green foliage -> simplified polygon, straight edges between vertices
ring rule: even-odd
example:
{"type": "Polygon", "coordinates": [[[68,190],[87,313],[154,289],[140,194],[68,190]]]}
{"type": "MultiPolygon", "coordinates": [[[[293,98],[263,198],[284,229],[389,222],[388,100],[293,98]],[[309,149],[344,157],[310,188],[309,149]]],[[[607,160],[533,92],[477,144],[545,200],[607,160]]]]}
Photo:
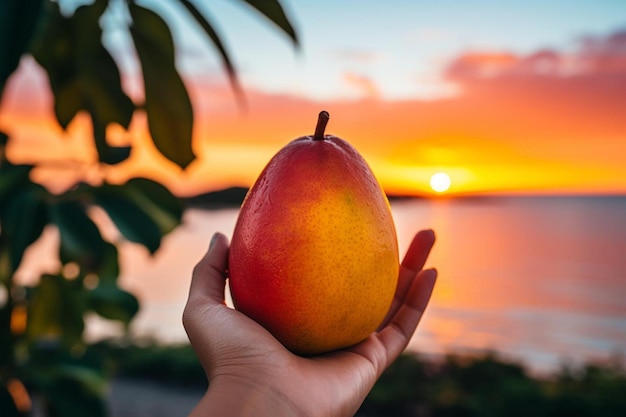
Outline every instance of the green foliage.
{"type": "MultiPolygon", "coordinates": [[[[445,417],[535,416],[558,417],[614,417],[626,415],[626,370],[624,362],[617,360],[605,363],[588,363],[575,368],[567,368],[541,376],[532,375],[523,365],[505,360],[493,354],[486,354],[475,356],[449,355],[445,357],[428,359],[418,355],[406,353],[398,358],[380,378],[356,415],[366,417],[407,417],[422,416],[445,417]]],[[[154,341],[137,340],[129,344],[102,342],[88,347],[87,352],[97,352],[113,364],[112,372],[117,376],[136,379],[139,383],[147,379],[169,385],[184,385],[201,389],[206,387],[207,382],[205,373],[190,344],[160,345],[154,341]]]]}
{"type": "Polygon", "coordinates": [[[107,319],[120,321],[126,325],[129,325],[132,319],[139,310],[139,303],[136,297],[132,294],[119,288],[113,284],[101,284],[89,293],[88,305],[94,312],[107,319]]]}
{"type": "Polygon", "coordinates": [[[207,383],[206,373],[200,364],[195,353],[189,344],[167,345],[161,345],[153,341],[138,341],[133,344],[122,345],[104,342],[92,348],[102,350],[114,365],[112,372],[117,376],[139,379],[150,379],[173,385],[182,385],[198,387],[206,387],[207,383]]]}
{"type": "Polygon", "coordinates": [[[244,0],[244,2],[251,6],[272,22],[274,24],[293,41],[295,46],[299,45],[298,37],[294,28],[286,15],[284,10],[281,5],[277,0],[244,0]]]}
{"type": "Polygon", "coordinates": [[[560,372],[540,378],[531,376],[521,364],[508,362],[492,354],[475,357],[448,355],[442,360],[427,361],[405,353],[381,377],[363,404],[358,415],[369,416],[410,416],[423,415],[441,417],[543,416],[550,417],[609,417],[626,415],[626,397],[622,396],[626,388],[626,369],[621,362],[605,364],[588,364],[575,370],[567,368],[560,372]]]}
{"type": "Polygon", "coordinates": [[[97,226],[86,212],[85,207],[80,202],[71,200],[67,201],[61,201],[50,206],[51,221],[58,227],[60,234],[60,258],[62,262],[67,263],[73,261],[77,262],[81,267],[88,271],[97,270],[102,262],[104,250],[104,241],[97,226]]]}
{"type": "Polygon", "coordinates": [[[84,345],[84,318],[89,312],[128,326],[140,308],[137,298],[117,285],[119,267],[117,246],[103,238],[89,211],[93,207],[99,206],[119,225],[122,235],[143,245],[153,252],[160,244],[162,237],[180,222],[182,211],[181,202],[163,186],[148,179],[135,179],[123,185],[105,184],[97,188],[83,183],[60,195],[55,195],[29,179],[25,168],[4,162],[2,168],[1,182],[4,195],[11,198],[3,199],[0,214],[0,278],[10,297],[7,303],[0,307],[0,330],[2,337],[0,380],[2,387],[10,377],[20,379],[36,394],[44,397],[49,415],[78,416],[87,407],[96,415],[105,415],[103,390],[95,387],[104,386],[106,379],[102,367],[91,368],[81,362],[84,345]],[[27,248],[36,241],[46,226],[58,228],[60,238],[59,259],[64,267],[56,274],[44,274],[35,286],[21,289],[12,283],[12,274],[19,265],[27,248]],[[67,269],[76,271],[69,276],[63,274],[67,269]],[[149,191],[155,191],[154,195],[144,195],[149,191]]]}
{"type": "Polygon", "coordinates": [[[37,344],[32,344],[29,351],[30,361],[21,370],[20,377],[27,386],[36,388],[33,392],[41,399],[49,416],[83,416],[88,409],[90,415],[97,417],[103,417],[107,415],[105,403],[107,384],[106,358],[101,354],[92,352],[88,349],[76,349],[71,350],[61,349],[52,341],[43,341],[37,344]]]}
{"type": "Polygon", "coordinates": [[[131,28],[131,33],[141,64],[143,74],[145,97],[144,107],[148,117],[148,126],[156,147],[167,157],[184,168],[194,160],[191,141],[193,118],[191,102],[181,77],[178,73],[175,66],[175,48],[170,30],[165,21],[157,13],[130,2],[129,8],[133,21],[131,28]]]}
{"type": "MultiPolygon", "coordinates": [[[[32,51],[33,56],[49,75],[50,85],[55,97],[55,114],[60,125],[65,129],[80,110],[85,110],[90,114],[96,125],[105,126],[110,123],[117,123],[126,128],[129,126],[134,109],[134,104],[121,88],[121,76],[112,57],[102,44],[102,31],[98,22],[107,5],[107,1],[99,0],[88,6],[80,6],[71,17],[62,16],[58,3],[49,3],[47,8],[43,26],[32,51]]],[[[95,142],[101,155],[106,157],[106,143],[95,142]]]]}
{"type": "Polygon", "coordinates": [[[162,234],[158,225],[139,205],[125,195],[123,186],[108,185],[104,185],[95,190],[94,194],[96,203],[103,208],[104,208],[121,233],[130,241],[143,244],[152,254],[159,248],[162,234]]]}
{"type": "Polygon", "coordinates": [[[0,2],[0,95],[3,90],[6,80],[17,67],[21,56],[28,47],[38,22],[41,11],[45,3],[45,0],[4,0],[0,2]]]}
{"type": "Polygon", "coordinates": [[[8,180],[6,197],[2,201],[0,209],[0,216],[2,216],[2,234],[4,239],[11,242],[11,246],[6,249],[9,254],[10,266],[11,270],[16,270],[20,263],[26,249],[40,236],[47,221],[45,205],[43,198],[45,191],[40,185],[31,183],[27,180],[30,167],[12,166],[5,164],[0,171],[7,174],[4,178],[8,180]]]}
{"type": "Polygon", "coordinates": [[[55,98],[54,107],[56,118],[63,129],[67,127],[79,111],[83,110],[89,113],[92,119],[94,140],[100,161],[111,164],[119,163],[130,155],[130,147],[113,147],[107,144],[105,134],[106,125],[116,123],[127,129],[135,109],[135,105],[122,89],[120,73],[112,56],[102,44],[102,30],[99,25],[99,21],[108,4],[107,0],[97,0],[93,4],[80,6],[71,17],[62,16],[58,3],[48,3],[44,21],[31,51],[35,59],[48,73],[51,88],[55,98]]]}
{"type": "Polygon", "coordinates": [[[228,75],[230,80],[232,89],[241,100],[243,95],[238,79],[235,68],[228,54],[227,50],[213,24],[210,23],[208,18],[198,10],[192,2],[188,0],[181,0],[181,3],[200,26],[209,39],[213,44],[223,60],[224,68],[228,75]]]}
{"type": "MultiPolygon", "coordinates": [[[[235,68],[217,30],[205,13],[203,13],[189,0],[180,0],[181,3],[199,25],[212,43],[221,56],[225,70],[229,77],[232,89],[242,102],[243,99],[243,93],[239,84],[235,68]]],[[[247,4],[255,9],[272,23],[291,39],[295,46],[298,47],[299,43],[296,31],[287,17],[280,3],[276,0],[250,1],[244,0],[247,4]]]]}
{"type": "Polygon", "coordinates": [[[29,303],[27,335],[30,340],[36,344],[42,341],[59,344],[67,348],[71,348],[82,341],[84,326],[83,315],[85,307],[81,289],[75,290],[78,283],[70,281],[59,275],[44,275],[37,286],[33,290],[33,294],[29,303]]]}
{"type": "Polygon", "coordinates": [[[20,417],[21,414],[16,405],[10,393],[5,385],[0,385],[0,409],[3,413],[3,417],[20,417]]]}

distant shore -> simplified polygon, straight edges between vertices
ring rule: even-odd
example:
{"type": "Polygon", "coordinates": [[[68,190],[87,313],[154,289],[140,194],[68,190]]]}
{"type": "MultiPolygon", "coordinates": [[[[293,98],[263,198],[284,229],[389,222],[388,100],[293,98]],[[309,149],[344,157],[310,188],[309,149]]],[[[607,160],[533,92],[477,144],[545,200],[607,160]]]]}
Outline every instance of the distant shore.
{"type": "MultiPolygon", "coordinates": [[[[244,187],[231,187],[225,189],[208,192],[189,197],[184,198],[186,206],[190,208],[208,209],[236,208],[240,207],[249,189],[244,187]]],[[[388,195],[389,201],[396,201],[410,199],[418,199],[426,197],[415,195],[397,195],[388,195]]]]}
{"type": "MultiPolygon", "coordinates": [[[[600,194],[596,195],[592,194],[524,194],[508,193],[496,194],[478,194],[474,195],[470,194],[445,194],[433,196],[424,195],[400,194],[392,194],[388,193],[387,196],[391,203],[408,200],[433,199],[451,199],[469,202],[487,202],[510,198],[612,198],[619,199],[626,198],[626,195],[612,194],[600,194]]],[[[249,189],[245,187],[230,187],[224,189],[203,193],[193,196],[183,198],[186,207],[191,208],[209,210],[214,210],[240,207],[249,189]]]]}

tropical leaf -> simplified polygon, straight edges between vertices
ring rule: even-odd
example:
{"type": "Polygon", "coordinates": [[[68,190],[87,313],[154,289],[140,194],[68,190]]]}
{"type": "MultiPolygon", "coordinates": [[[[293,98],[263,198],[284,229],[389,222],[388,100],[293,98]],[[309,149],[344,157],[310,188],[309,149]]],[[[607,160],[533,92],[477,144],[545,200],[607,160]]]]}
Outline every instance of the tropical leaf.
{"type": "Polygon", "coordinates": [[[132,294],[114,285],[108,284],[98,286],[89,292],[88,305],[94,312],[107,319],[120,321],[126,325],[128,325],[139,310],[139,303],[136,297],[132,294]]]}
{"type": "Polygon", "coordinates": [[[4,207],[10,200],[13,194],[29,182],[29,174],[32,168],[30,165],[13,165],[5,161],[0,167],[0,213],[2,213],[4,207]]]}
{"type": "Polygon", "coordinates": [[[92,112],[92,126],[95,144],[99,157],[99,161],[108,164],[113,165],[121,162],[127,159],[130,155],[131,147],[127,146],[119,147],[109,145],[106,140],[106,124],[100,119],[101,115],[92,112]]]}
{"type": "Polygon", "coordinates": [[[232,88],[240,102],[240,104],[244,104],[244,94],[239,83],[236,70],[231,60],[228,52],[214,26],[206,16],[206,12],[200,12],[192,2],[188,0],[180,0],[182,4],[201,27],[213,44],[219,53],[222,59],[225,71],[227,72],[232,88]]]}
{"type": "Polygon", "coordinates": [[[95,203],[105,210],[120,232],[129,241],[141,244],[153,253],[159,248],[161,241],[161,232],[157,223],[138,205],[131,199],[130,199],[122,186],[118,186],[106,184],[94,190],[95,203]]]}
{"type": "Polygon", "coordinates": [[[163,236],[180,224],[183,213],[183,206],[181,200],[174,195],[163,185],[155,181],[143,178],[135,178],[130,180],[122,186],[129,198],[131,199],[157,223],[163,236]]]}
{"type": "Polygon", "coordinates": [[[38,63],[47,71],[51,88],[55,96],[54,107],[57,121],[65,129],[80,110],[84,110],[90,113],[93,122],[94,138],[100,161],[110,164],[115,164],[127,159],[130,153],[130,147],[111,147],[106,141],[106,126],[111,123],[116,123],[127,129],[130,124],[135,109],[135,105],[122,89],[120,72],[114,60],[102,43],[102,30],[98,22],[108,3],[106,0],[98,0],[91,4],[80,6],[71,17],[63,17],[57,4],[50,7],[42,35],[34,46],[32,52],[38,63]]]}
{"type": "Polygon", "coordinates": [[[105,248],[103,252],[103,259],[101,267],[96,272],[98,276],[100,285],[114,285],[117,281],[120,271],[118,256],[118,250],[116,246],[105,241],[105,248]]]}
{"type": "Polygon", "coordinates": [[[11,244],[9,249],[10,255],[11,270],[15,271],[18,267],[27,248],[39,238],[44,228],[48,221],[47,211],[47,207],[42,198],[48,193],[43,187],[37,184],[31,183],[25,188],[8,200],[2,212],[2,220],[3,228],[2,232],[11,244]]]}
{"type": "Polygon", "coordinates": [[[107,383],[102,372],[98,369],[95,369],[84,364],[72,364],[60,363],[53,370],[53,375],[58,378],[65,378],[79,381],[84,390],[93,395],[103,398],[107,392],[107,383]]]}
{"type": "Polygon", "coordinates": [[[107,417],[107,412],[105,399],[106,393],[106,377],[101,371],[84,366],[76,366],[61,364],[41,371],[38,376],[37,386],[38,390],[45,400],[45,405],[47,409],[47,415],[52,416],[75,417],[83,417],[87,415],[91,417],[107,417]]]}
{"type": "MultiPolygon", "coordinates": [[[[13,304],[5,302],[4,305],[0,306],[0,339],[7,342],[0,343],[0,369],[12,367],[12,363],[15,359],[11,341],[14,337],[12,333],[11,325],[11,321],[13,314],[13,304]]],[[[4,280],[4,276],[0,275],[0,283],[6,287],[4,280]]],[[[0,405],[0,410],[4,409],[0,405]]]]}
{"type": "Polygon", "coordinates": [[[299,47],[299,40],[296,32],[285,12],[282,6],[278,0],[242,0],[255,9],[268,19],[287,35],[290,37],[296,47],[299,47]]]}
{"type": "Polygon", "coordinates": [[[79,7],[71,18],[71,23],[75,41],[75,54],[76,70],[85,108],[91,113],[92,117],[105,126],[110,123],[117,123],[128,129],[135,107],[132,101],[124,92],[121,86],[121,77],[117,66],[111,55],[102,44],[102,30],[99,24],[99,20],[107,5],[107,0],[98,0],[92,4],[79,7]]]}
{"type": "Polygon", "coordinates": [[[29,306],[27,333],[30,340],[36,342],[41,340],[50,341],[56,341],[63,346],[70,347],[81,342],[84,328],[83,314],[84,310],[84,303],[81,299],[81,293],[74,288],[70,282],[60,275],[44,275],[35,289],[32,301],[29,306]]]}
{"type": "Polygon", "coordinates": [[[0,95],[1,97],[6,80],[18,66],[21,57],[27,49],[35,31],[44,5],[44,0],[2,0],[0,3],[0,95]]]}
{"type": "Polygon", "coordinates": [[[77,262],[88,271],[97,271],[102,264],[104,255],[105,243],[96,225],[87,214],[83,205],[75,201],[63,201],[50,206],[50,218],[54,224],[56,224],[60,232],[61,241],[60,250],[60,257],[62,262],[77,262]]]}
{"type": "Polygon", "coordinates": [[[82,107],[81,90],[77,80],[77,76],[74,64],[74,42],[70,19],[62,15],[58,3],[49,1],[46,11],[45,23],[32,48],[31,52],[36,61],[45,69],[48,74],[51,89],[55,97],[54,108],[56,119],[65,130],[74,117],[82,107]]]}
{"type": "MultiPolygon", "coordinates": [[[[56,87],[52,87],[54,95],[54,110],[57,121],[61,125],[63,129],[66,129],[78,112],[83,109],[83,100],[81,96],[81,87],[78,79],[74,78],[70,78],[72,79],[51,81],[51,85],[56,85],[56,87]]],[[[48,73],[50,78],[54,77],[53,73],[49,69],[48,73]]],[[[72,68],[70,71],[74,71],[72,68]]]]}
{"type": "Polygon", "coordinates": [[[190,99],[182,79],[176,70],[174,45],[170,29],[164,20],[157,14],[151,10],[130,2],[129,8],[132,19],[131,33],[142,68],[145,96],[145,109],[147,114],[149,130],[156,147],[163,155],[183,168],[187,167],[195,158],[192,148],[193,111],[190,99]]]}
{"type": "Polygon", "coordinates": [[[0,384],[0,410],[2,410],[2,417],[23,417],[23,415],[18,409],[15,403],[11,394],[8,390],[3,381],[0,384]]]}

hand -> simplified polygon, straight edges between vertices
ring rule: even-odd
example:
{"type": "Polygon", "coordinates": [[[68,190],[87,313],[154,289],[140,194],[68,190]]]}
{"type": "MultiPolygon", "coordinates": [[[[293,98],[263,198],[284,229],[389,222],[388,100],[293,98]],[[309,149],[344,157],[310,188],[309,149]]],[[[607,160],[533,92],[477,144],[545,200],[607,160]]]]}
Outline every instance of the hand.
{"type": "Polygon", "coordinates": [[[314,357],[300,357],[290,352],[264,328],[240,312],[226,306],[224,294],[227,268],[228,241],[224,235],[216,234],[207,253],[194,269],[189,296],[183,315],[183,323],[191,343],[210,381],[207,392],[190,416],[353,416],[356,412],[380,375],[405,349],[418,324],[428,303],[437,275],[434,269],[422,270],[435,239],[432,230],[420,231],[414,238],[401,265],[397,290],[390,310],[380,329],[364,341],[349,348],[314,357]]]}

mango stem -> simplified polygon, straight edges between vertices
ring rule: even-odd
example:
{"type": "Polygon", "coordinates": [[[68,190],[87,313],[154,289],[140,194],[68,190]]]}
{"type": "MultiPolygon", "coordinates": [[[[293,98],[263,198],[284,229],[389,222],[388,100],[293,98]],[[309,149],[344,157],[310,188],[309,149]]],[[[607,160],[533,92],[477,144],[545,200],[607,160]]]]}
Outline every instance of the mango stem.
{"type": "Polygon", "coordinates": [[[321,111],[319,114],[318,120],[313,138],[315,140],[323,140],[324,138],[324,134],[326,126],[329,120],[329,113],[326,111],[321,111]]]}

